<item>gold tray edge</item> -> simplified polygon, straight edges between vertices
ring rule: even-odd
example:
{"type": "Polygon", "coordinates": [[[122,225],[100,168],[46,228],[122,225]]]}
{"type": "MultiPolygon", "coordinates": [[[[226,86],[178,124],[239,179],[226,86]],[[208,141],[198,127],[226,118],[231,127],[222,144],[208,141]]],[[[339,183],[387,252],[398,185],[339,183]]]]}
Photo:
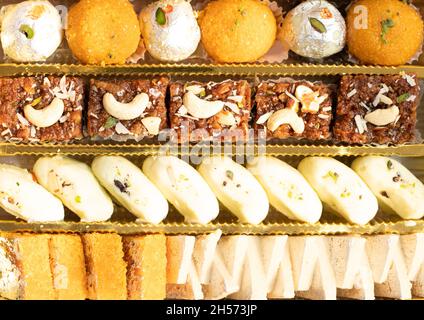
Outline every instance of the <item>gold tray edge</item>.
{"type": "MultiPolygon", "coordinates": [[[[133,143],[128,143],[112,145],[104,144],[80,144],[76,143],[64,144],[21,144],[2,142],[0,144],[0,156],[35,155],[53,155],[57,154],[70,155],[126,155],[139,156],[156,155],[162,152],[175,155],[185,155],[193,153],[193,147],[179,146],[175,149],[172,147],[165,151],[160,144],[146,144],[142,145],[133,143]]],[[[234,155],[247,154],[256,155],[259,153],[265,153],[269,155],[304,156],[350,156],[373,155],[389,155],[411,157],[415,157],[424,156],[424,144],[393,146],[344,146],[302,145],[268,145],[264,147],[256,145],[241,145],[241,147],[233,145],[228,149],[222,148],[221,154],[228,154],[229,152],[234,155]]],[[[201,146],[200,148],[195,150],[202,150],[201,146]]]]}
{"type": "Polygon", "coordinates": [[[154,233],[177,234],[206,234],[218,229],[222,231],[224,235],[240,234],[255,235],[327,235],[350,234],[362,235],[385,234],[401,234],[420,233],[424,232],[424,220],[413,221],[409,220],[404,221],[390,222],[374,221],[367,225],[362,226],[343,223],[322,223],[312,224],[290,223],[273,223],[257,225],[250,225],[234,223],[222,223],[202,225],[197,224],[175,223],[163,223],[158,225],[146,224],[138,224],[134,222],[124,224],[113,222],[88,223],[80,222],[46,223],[29,223],[13,221],[0,221],[0,230],[4,232],[59,233],[113,232],[123,234],[137,234],[154,233]]]}
{"type": "Polygon", "coordinates": [[[424,78],[424,66],[413,65],[391,66],[363,66],[343,64],[339,65],[327,64],[310,64],[306,63],[302,64],[201,64],[154,64],[120,65],[101,66],[91,65],[69,64],[54,64],[50,63],[40,64],[26,64],[4,63],[0,65],[0,76],[34,75],[37,74],[68,74],[89,75],[93,76],[100,75],[147,75],[151,74],[190,75],[290,75],[305,75],[303,76],[322,75],[359,74],[396,74],[402,71],[416,73],[419,78],[424,78]]]}

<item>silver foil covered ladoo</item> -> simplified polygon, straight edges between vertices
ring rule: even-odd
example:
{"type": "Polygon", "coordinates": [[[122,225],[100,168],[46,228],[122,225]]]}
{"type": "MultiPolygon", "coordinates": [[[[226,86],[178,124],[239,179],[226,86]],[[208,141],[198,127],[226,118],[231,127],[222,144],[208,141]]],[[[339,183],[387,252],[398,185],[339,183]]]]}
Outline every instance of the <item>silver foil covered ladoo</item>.
{"type": "Polygon", "coordinates": [[[200,30],[194,13],[190,3],[184,0],[162,0],[152,3],[141,11],[140,18],[141,30],[147,51],[155,58],[162,61],[180,61],[186,59],[196,50],[200,40],[200,30]]]}
{"type": "Polygon", "coordinates": [[[327,57],[339,52],[344,48],[346,40],[346,26],[344,18],[336,8],[326,1],[320,0],[304,1],[289,12],[283,22],[281,36],[281,40],[288,45],[289,49],[299,55],[310,58],[317,59],[327,57]]]}

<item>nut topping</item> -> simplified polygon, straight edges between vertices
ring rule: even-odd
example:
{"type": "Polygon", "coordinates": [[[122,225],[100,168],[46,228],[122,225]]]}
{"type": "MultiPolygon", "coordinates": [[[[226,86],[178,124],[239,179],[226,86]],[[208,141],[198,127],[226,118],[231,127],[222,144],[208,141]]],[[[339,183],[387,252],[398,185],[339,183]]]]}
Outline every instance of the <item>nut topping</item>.
{"type": "Polygon", "coordinates": [[[49,105],[42,109],[36,109],[31,105],[26,105],[24,108],[24,114],[27,120],[34,125],[38,127],[43,127],[41,128],[49,127],[56,123],[61,117],[64,111],[64,105],[63,100],[55,97],[49,105]]]}
{"type": "Polygon", "coordinates": [[[385,109],[378,109],[365,115],[365,120],[377,126],[384,126],[388,124],[392,123],[395,121],[399,114],[399,109],[397,106],[393,106],[385,109]]]}
{"type": "Polygon", "coordinates": [[[278,129],[279,126],[283,124],[289,124],[294,131],[294,132],[299,134],[304,132],[305,127],[304,122],[302,118],[298,116],[294,110],[286,108],[287,109],[282,109],[275,112],[269,117],[267,124],[268,129],[273,132],[278,129]]]}
{"type": "Polygon", "coordinates": [[[112,116],[120,120],[132,120],[139,117],[145,110],[149,104],[149,96],[145,93],[138,94],[131,102],[127,103],[122,103],[117,101],[114,96],[110,93],[106,93],[103,97],[103,104],[106,111],[112,116]]]}
{"type": "Polygon", "coordinates": [[[201,119],[205,119],[209,118],[213,116],[222,110],[224,106],[224,101],[206,101],[198,97],[191,92],[187,92],[183,98],[183,104],[187,109],[189,114],[197,118],[201,119]]]}

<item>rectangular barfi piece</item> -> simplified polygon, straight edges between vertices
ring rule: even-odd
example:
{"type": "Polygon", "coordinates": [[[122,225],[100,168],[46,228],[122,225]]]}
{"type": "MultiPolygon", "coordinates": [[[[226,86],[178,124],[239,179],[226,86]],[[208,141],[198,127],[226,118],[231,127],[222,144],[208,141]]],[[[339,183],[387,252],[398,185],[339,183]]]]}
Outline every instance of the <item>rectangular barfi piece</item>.
{"type": "Polygon", "coordinates": [[[287,80],[271,81],[265,81],[260,83],[257,87],[255,98],[257,111],[255,119],[255,130],[266,129],[267,138],[273,138],[284,139],[292,137],[314,140],[329,139],[331,136],[330,124],[332,119],[332,107],[331,90],[328,85],[321,83],[313,83],[305,81],[295,81],[288,79],[287,80]]]}
{"type": "Polygon", "coordinates": [[[338,95],[338,101],[334,131],[335,139],[342,142],[365,144],[369,143],[386,144],[399,144],[413,141],[415,132],[416,118],[416,112],[418,104],[419,88],[418,81],[415,74],[401,74],[397,75],[345,75],[341,79],[338,95]]]}
{"type": "Polygon", "coordinates": [[[90,89],[87,118],[88,134],[93,137],[110,138],[121,140],[131,139],[140,140],[147,136],[157,136],[159,131],[167,127],[167,115],[165,102],[165,98],[169,80],[167,77],[160,77],[149,80],[115,80],[105,81],[92,79],[90,82],[90,89]]]}
{"type": "Polygon", "coordinates": [[[61,300],[83,300],[87,298],[87,285],[84,253],[81,239],[79,235],[55,234],[51,236],[49,244],[50,250],[50,261],[53,279],[53,284],[56,294],[56,299],[61,300]]]}
{"type": "Polygon", "coordinates": [[[249,124],[251,108],[251,89],[247,81],[242,80],[238,81],[227,80],[219,83],[212,82],[206,83],[195,82],[185,83],[175,82],[170,85],[170,115],[171,128],[177,131],[180,142],[184,142],[189,140],[193,142],[215,138],[215,139],[233,141],[246,139],[248,135],[249,124]]]}
{"type": "Polygon", "coordinates": [[[53,280],[50,266],[49,245],[49,240],[50,236],[45,234],[36,235],[30,234],[12,234],[10,238],[17,253],[18,263],[21,269],[22,285],[23,286],[22,290],[21,299],[30,300],[54,300],[56,297],[55,291],[53,285],[53,280]]]}
{"type": "Polygon", "coordinates": [[[166,298],[166,270],[167,266],[166,251],[166,235],[157,234],[156,235],[134,236],[129,236],[123,237],[124,256],[127,266],[128,300],[161,300],[166,298]]]}
{"type": "Polygon", "coordinates": [[[39,76],[35,77],[0,78],[0,138],[15,141],[25,141],[36,142],[40,141],[59,142],[83,138],[82,118],[84,99],[84,87],[82,78],[66,76],[39,76]]]}
{"type": "Polygon", "coordinates": [[[82,235],[87,273],[88,293],[88,298],[94,300],[127,300],[126,267],[124,257],[123,248],[121,238],[118,234],[110,233],[106,234],[96,233],[92,233],[82,235]]]}

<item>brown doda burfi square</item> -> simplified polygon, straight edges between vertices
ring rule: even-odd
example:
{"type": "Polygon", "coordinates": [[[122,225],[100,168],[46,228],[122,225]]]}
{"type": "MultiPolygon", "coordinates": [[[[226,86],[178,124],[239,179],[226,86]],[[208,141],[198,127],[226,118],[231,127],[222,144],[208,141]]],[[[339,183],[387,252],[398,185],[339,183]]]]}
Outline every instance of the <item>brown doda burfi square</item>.
{"type": "Polygon", "coordinates": [[[183,83],[179,82],[170,83],[170,106],[169,111],[170,115],[171,128],[177,132],[179,141],[182,142],[188,141],[195,142],[203,140],[213,139],[233,141],[239,141],[247,139],[248,135],[249,124],[251,108],[251,89],[247,81],[242,80],[238,81],[227,80],[219,83],[213,82],[204,83],[196,82],[183,83]],[[223,107],[217,109],[210,105],[214,102],[222,103],[223,107]],[[196,106],[193,100],[197,101],[202,100],[196,106]],[[191,99],[186,98],[191,94],[191,99]],[[190,101],[190,105],[185,105],[190,101]]]}
{"type": "Polygon", "coordinates": [[[332,120],[332,91],[328,85],[320,83],[313,83],[306,81],[296,81],[288,79],[289,80],[269,81],[264,81],[259,84],[256,89],[255,101],[257,110],[254,125],[256,130],[266,130],[267,138],[285,139],[293,137],[314,140],[330,139],[331,135],[330,125],[332,120]],[[289,109],[294,110],[289,112],[279,111],[285,109],[289,109]],[[295,118],[296,125],[292,122],[295,118]]]}
{"type": "Polygon", "coordinates": [[[82,125],[82,119],[84,99],[84,86],[81,78],[68,76],[38,76],[36,77],[20,77],[14,78],[8,77],[0,78],[0,133],[2,139],[30,142],[46,141],[47,142],[59,142],[82,138],[83,134],[82,125]],[[35,118],[24,111],[25,107],[30,106],[25,109],[44,110],[51,105],[54,99],[63,102],[63,112],[53,124],[48,124],[49,117],[44,113],[35,112],[38,116],[35,118]]]}
{"type": "MultiPolygon", "coordinates": [[[[166,93],[169,81],[168,77],[158,77],[148,80],[115,80],[105,81],[92,79],[90,82],[90,91],[87,118],[88,134],[93,137],[125,139],[132,138],[138,140],[148,136],[152,137],[157,135],[159,131],[167,127],[167,115],[165,101],[166,93]],[[112,94],[116,101],[124,104],[131,103],[136,96],[143,93],[147,94],[149,98],[149,104],[141,115],[131,120],[122,120],[115,118],[106,111],[103,102],[103,98],[106,93],[112,94]]],[[[125,104],[121,107],[125,108],[125,104]]]]}
{"type": "Polygon", "coordinates": [[[416,115],[420,88],[415,74],[399,74],[397,75],[347,75],[342,77],[339,88],[334,135],[336,140],[352,144],[366,144],[370,143],[383,144],[399,144],[413,141],[415,137],[416,115]]]}

